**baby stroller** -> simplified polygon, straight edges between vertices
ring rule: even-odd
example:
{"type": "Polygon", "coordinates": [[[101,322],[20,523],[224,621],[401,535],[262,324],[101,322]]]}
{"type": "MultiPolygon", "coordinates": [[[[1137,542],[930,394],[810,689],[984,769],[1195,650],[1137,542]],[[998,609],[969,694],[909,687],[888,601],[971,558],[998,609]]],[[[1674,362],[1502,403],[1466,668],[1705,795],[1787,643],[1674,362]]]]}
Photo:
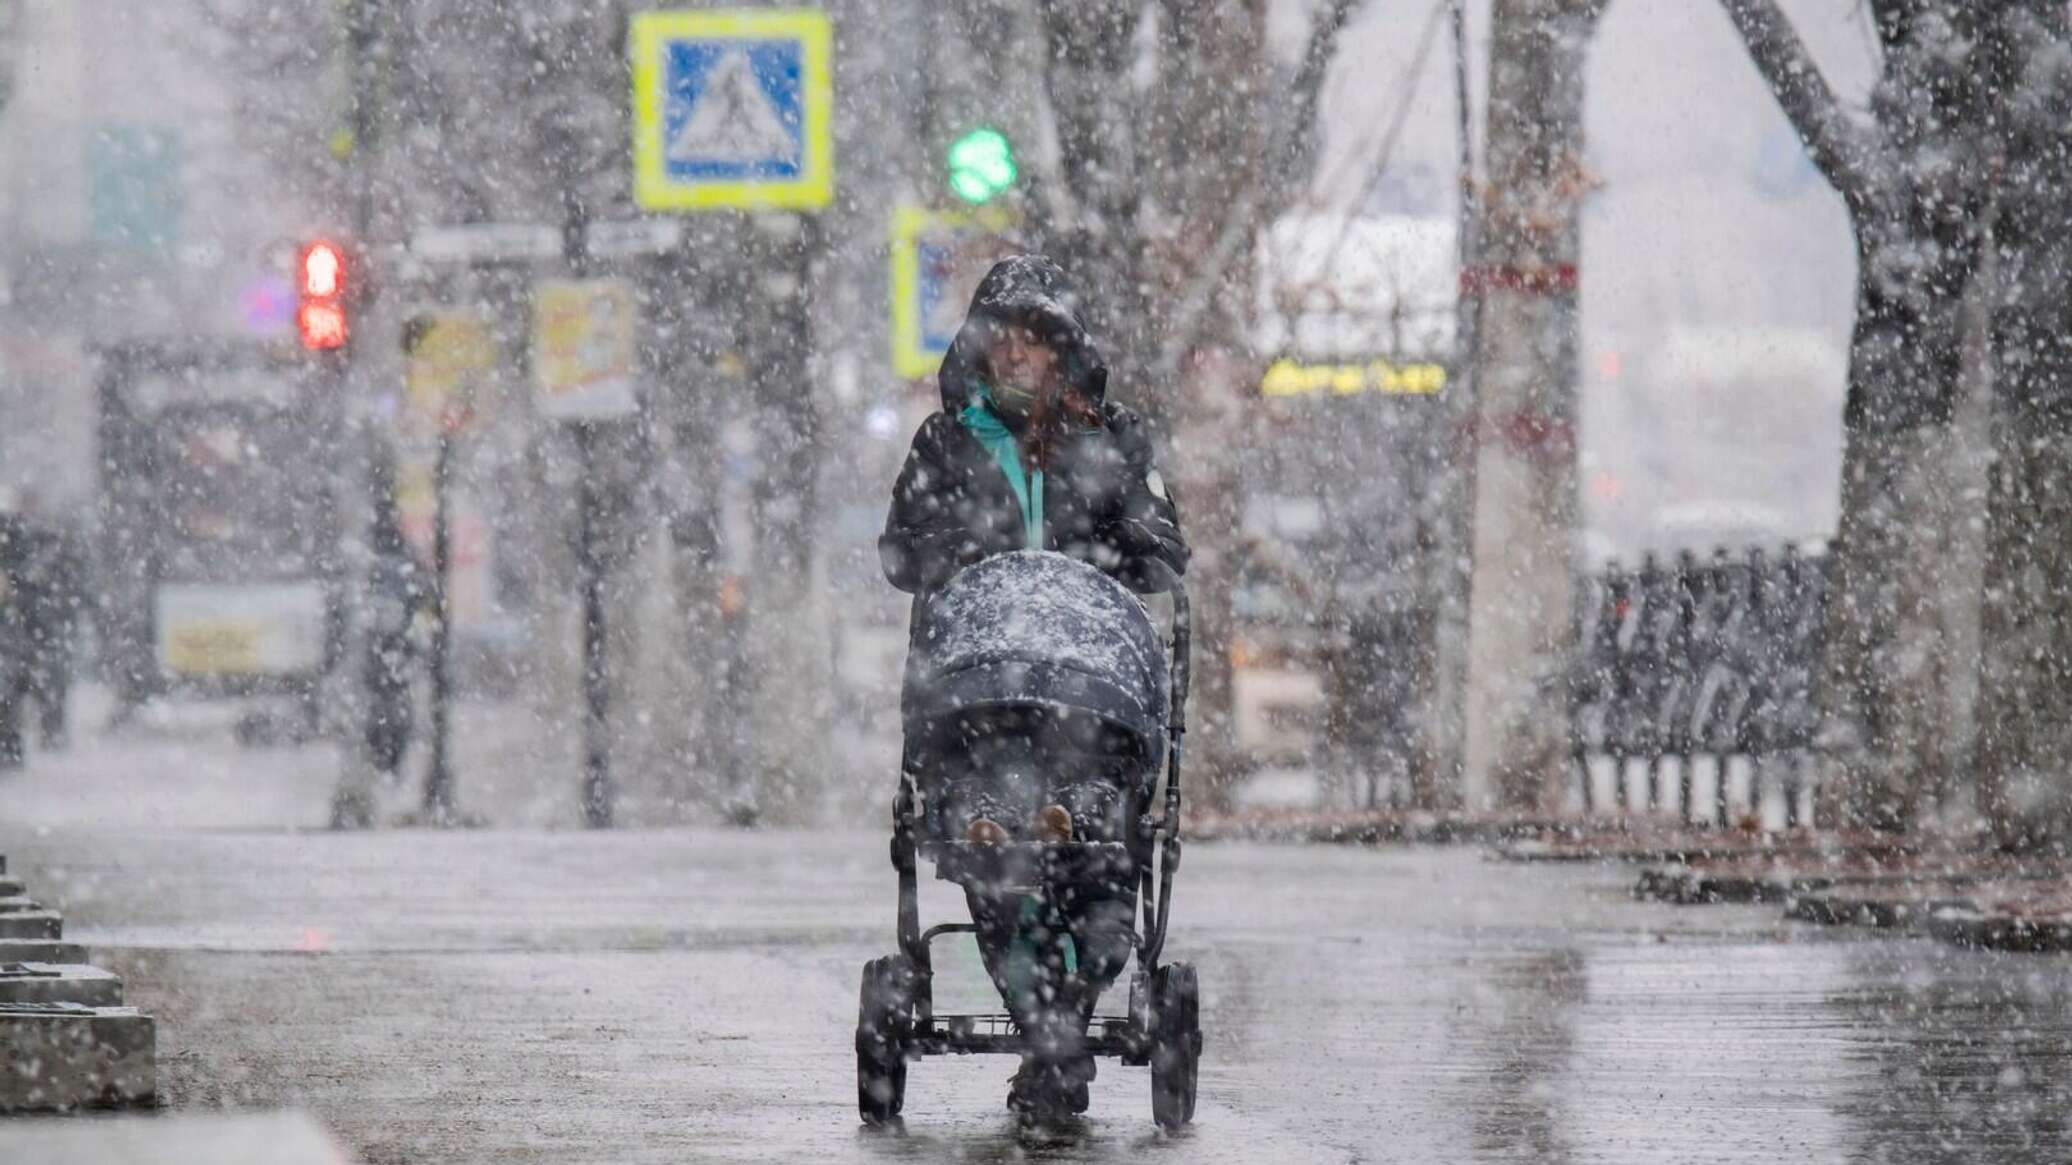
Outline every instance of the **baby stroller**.
{"type": "Polygon", "coordinates": [[[1189,621],[1185,593],[1174,588],[1171,665],[1142,601],[1092,566],[1054,553],[1029,551],[991,557],[967,568],[917,605],[902,710],[909,744],[893,809],[892,863],[898,875],[898,953],[869,961],[863,970],[856,1041],[860,1113],[869,1125],[892,1121],[902,1112],[908,1064],[930,1055],[989,1053],[1021,1054],[1027,1066],[1097,1056],[1151,1069],[1153,1119],[1169,1131],[1192,1119],[1201,1042],[1196,974],[1189,964],[1161,964],[1179,858],[1180,768],[1188,674],[1189,621]],[[949,1015],[934,1010],[930,944],[941,935],[975,934],[1008,1010],[1004,1013],[949,1015]],[[975,920],[921,927],[917,898],[917,857],[966,891],[975,920]],[[966,826],[981,812],[1015,830],[1043,803],[1071,808],[1071,841],[1041,840],[1019,830],[1003,842],[966,841],[966,826]],[[1124,1015],[1094,1015],[1093,1002],[1135,953],[1124,1015]],[[1162,803],[1153,806],[1162,753],[1165,771],[1162,803]]]}

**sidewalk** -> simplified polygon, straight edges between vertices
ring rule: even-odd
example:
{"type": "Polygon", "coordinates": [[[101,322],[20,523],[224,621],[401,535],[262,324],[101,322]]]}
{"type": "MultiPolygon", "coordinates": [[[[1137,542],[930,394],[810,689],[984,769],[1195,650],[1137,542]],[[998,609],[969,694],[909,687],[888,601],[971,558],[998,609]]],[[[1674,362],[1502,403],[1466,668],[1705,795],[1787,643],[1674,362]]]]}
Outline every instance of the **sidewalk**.
{"type": "MultiPolygon", "coordinates": [[[[160,1090],[173,1111],[302,1107],[368,1165],[908,1161],[1415,1162],[1919,1160],[1925,1146],[1955,1144],[1996,1163],[2072,1160],[2072,1080],[2059,1070],[2072,1039],[2072,962],[1982,954],[1888,932],[1793,923],[1774,904],[1690,909],[1632,898],[1633,865],[1489,862],[1478,847],[1191,844],[1177,886],[1170,955],[1199,966],[1206,1037],[1198,1124],[1170,1141],[1152,1131],[1146,1071],[1103,1064],[1088,1120],[1060,1144],[1026,1144],[1001,1106],[1011,1063],[988,1057],[932,1059],[911,1066],[906,1134],[872,1137],[856,1124],[852,1041],[860,967],[893,946],[893,884],[882,830],[501,828],[537,805],[573,806],[573,785],[487,770],[473,786],[498,829],[321,831],[328,750],[239,750],[211,729],[94,744],[0,781],[0,848],[159,1023],[160,1090]]],[[[939,953],[939,1006],[990,1011],[989,988],[968,946],[939,953]]],[[[962,915],[955,888],[923,878],[923,915],[933,923],[962,915]]]]}
{"type": "MultiPolygon", "coordinates": [[[[0,829],[11,822],[91,828],[318,829],[329,825],[331,797],[348,752],[336,741],[245,748],[231,738],[239,704],[183,701],[148,706],[136,722],[113,734],[102,731],[110,704],[105,689],[86,685],[74,700],[75,744],[55,754],[33,750],[23,770],[0,772],[0,829]]],[[[502,828],[575,828],[579,823],[580,741],[556,725],[542,723],[521,703],[464,700],[456,706],[453,755],[460,806],[502,828]]],[[[700,790],[680,787],[681,775],[633,756],[619,756],[623,819],[634,824],[687,824],[715,820],[700,790]]],[[[380,820],[395,821],[420,809],[425,758],[423,723],[399,779],[376,785],[380,820]]]]}

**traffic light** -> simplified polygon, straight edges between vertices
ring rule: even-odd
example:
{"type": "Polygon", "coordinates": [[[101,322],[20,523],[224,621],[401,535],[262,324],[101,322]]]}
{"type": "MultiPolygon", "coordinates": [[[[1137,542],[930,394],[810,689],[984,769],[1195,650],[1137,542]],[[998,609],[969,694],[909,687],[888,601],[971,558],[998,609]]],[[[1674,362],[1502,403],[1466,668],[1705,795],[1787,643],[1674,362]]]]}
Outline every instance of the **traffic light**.
{"type": "Polygon", "coordinates": [[[305,348],[318,351],[340,349],[346,344],[348,329],[345,296],[348,275],[344,253],[335,243],[319,240],[308,244],[300,251],[297,268],[298,304],[296,319],[299,338],[305,348]]]}
{"type": "Polygon", "coordinates": [[[966,133],[951,143],[947,155],[949,187],[956,196],[968,203],[978,205],[985,203],[1013,186],[1019,174],[1012,147],[1005,135],[991,128],[979,128],[966,133]]]}

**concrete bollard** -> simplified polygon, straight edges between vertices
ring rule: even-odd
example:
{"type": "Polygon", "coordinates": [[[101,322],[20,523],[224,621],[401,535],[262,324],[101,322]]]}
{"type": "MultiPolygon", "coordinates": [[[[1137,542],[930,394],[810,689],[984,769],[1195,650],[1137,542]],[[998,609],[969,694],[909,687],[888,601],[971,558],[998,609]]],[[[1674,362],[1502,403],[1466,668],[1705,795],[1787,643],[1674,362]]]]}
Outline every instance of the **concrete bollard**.
{"type": "Polygon", "coordinates": [[[354,1159],[314,1119],[302,1112],[149,1113],[78,1121],[32,1120],[0,1122],[0,1161],[28,1163],[62,1162],[66,1165],[164,1165],[175,1162],[205,1162],[211,1165],[349,1165],[354,1159]]]}
{"type": "Polygon", "coordinates": [[[84,964],[89,962],[86,947],[82,944],[58,941],[0,938],[0,963],[21,962],[64,964],[84,964]]]}
{"type": "Polygon", "coordinates": [[[26,896],[20,881],[0,876],[0,1112],[59,1111],[88,1106],[147,1104],[155,1098],[155,1022],[134,1008],[123,1006],[123,982],[118,975],[86,964],[86,950],[79,944],[62,942],[63,915],[26,896]]]}
{"type": "Polygon", "coordinates": [[[130,1007],[93,1007],[67,1003],[0,1003],[0,1112],[66,1109],[84,1106],[148,1104],[155,1097],[155,1029],[153,1020],[130,1007]]]}
{"type": "Polygon", "coordinates": [[[0,939],[57,940],[63,937],[62,915],[55,911],[40,909],[0,913],[0,939]]]}
{"type": "Polygon", "coordinates": [[[21,1003],[67,1003],[93,1007],[117,1007],[123,1004],[123,986],[121,978],[111,972],[90,965],[16,961],[0,963],[0,1004],[21,1003]]]}

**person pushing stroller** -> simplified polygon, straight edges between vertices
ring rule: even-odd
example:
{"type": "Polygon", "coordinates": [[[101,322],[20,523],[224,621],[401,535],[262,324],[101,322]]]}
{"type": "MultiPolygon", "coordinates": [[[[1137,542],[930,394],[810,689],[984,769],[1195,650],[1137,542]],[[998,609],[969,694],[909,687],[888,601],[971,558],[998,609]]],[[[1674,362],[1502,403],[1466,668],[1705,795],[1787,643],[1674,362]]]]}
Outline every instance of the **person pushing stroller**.
{"type": "Polygon", "coordinates": [[[922,422],[897,481],[879,550],[886,577],[896,588],[918,595],[939,586],[959,569],[991,555],[1022,549],[1052,549],[1096,566],[1139,593],[1158,593],[1185,572],[1189,554],[1173,505],[1153,464],[1150,434],[1138,413],[1107,398],[1107,368],[1076,309],[1077,295],[1056,263],[1042,256],[1020,255],[1000,261],[984,278],[938,372],[942,409],[922,422]]]}
{"type": "MultiPolygon", "coordinates": [[[[1189,552],[1171,499],[1153,463],[1151,437],[1141,416],[1107,397],[1107,368],[1077,309],[1077,294],[1054,261],[1022,254],[998,262],[982,280],[938,374],[943,408],[923,422],[896,482],[879,551],[887,580],[916,597],[915,635],[923,602],[961,569],[991,557],[1026,550],[1050,551],[1089,564],[1139,594],[1166,591],[1185,573],[1189,552]]],[[[1062,842],[1108,836],[1121,826],[1112,784],[1102,782],[1098,764],[1080,767],[1080,782],[1015,782],[1015,755],[1032,750],[1097,757],[1099,750],[1060,726],[1024,715],[969,719],[953,734],[906,740],[906,769],[939,774],[944,791],[932,811],[936,831],[979,844],[1024,840],[1062,842]]],[[[1076,897],[1067,916],[1074,964],[1056,999],[1035,1000],[1016,959],[1027,903],[973,890],[967,894],[983,960],[1017,1021],[1068,1050],[1047,1060],[1026,1056],[1010,1087],[1009,1106],[1025,1114],[1085,1111],[1094,1058],[1069,1051],[1076,1032],[1083,1033],[1100,993],[1118,976],[1132,952],[1134,896],[1094,891],[1076,897]]]]}

